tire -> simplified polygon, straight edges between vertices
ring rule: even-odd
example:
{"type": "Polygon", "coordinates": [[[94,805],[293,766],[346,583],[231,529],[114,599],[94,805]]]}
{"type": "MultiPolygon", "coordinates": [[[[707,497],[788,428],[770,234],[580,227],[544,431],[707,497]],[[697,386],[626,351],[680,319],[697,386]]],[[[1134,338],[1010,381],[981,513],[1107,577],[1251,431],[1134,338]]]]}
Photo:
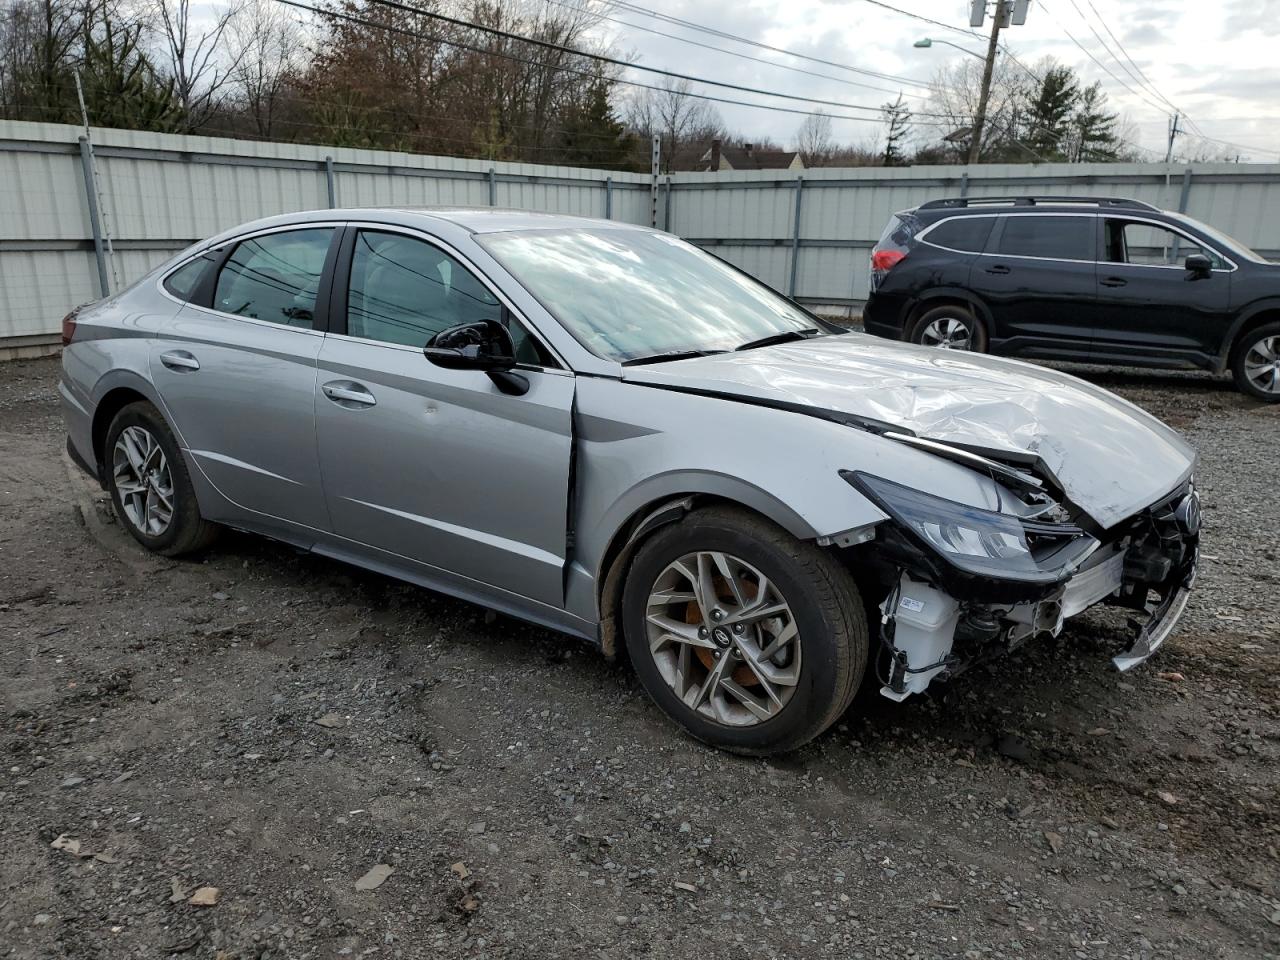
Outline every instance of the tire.
{"type": "Polygon", "coordinates": [[[859,686],[868,661],[868,632],[864,608],[851,575],[829,554],[812,543],[799,541],[772,523],[747,511],[729,507],[708,507],[691,512],[681,521],[663,527],[641,545],[625,578],[622,608],[626,648],[642,685],[657,705],[697,739],[728,751],[750,755],[777,754],[798,748],[823,732],[847,709],[859,686]],[[711,557],[724,556],[739,591],[711,558],[707,562],[717,594],[712,612],[726,616],[719,626],[703,614],[704,605],[679,585],[692,582],[676,570],[695,573],[685,561],[690,555],[711,557]],[[651,610],[685,636],[702,635],[701,644],[656,640],[667,628],[650,623],[651,610]],[[763,663],[757,657],[750,666],[743,656],[768,652],[768,646],[789,633],[788,623],[796,627],[796,636],[763,663]],[[734,622],[759,602],[760,610],[777,610],[779,597],[787,612],[748,623],[734,622]],[[724,678],[754,700],[753,710],[723,683],[707,684],[718,665],[724,678]],[[710,685],[710,694],[692,707],[687,699],[710,685]],[[670,604],[650,605],[657,594],[677,598],[670,604]],[[733,603],[735,593],[743,594],[744,603],[733,603]],[[677,688],[687,682],[683,697],[677,688]]]}
{"type": "Polygon", "coordinates": [[[1270,323],[1250,331],[1241,338],[1234,351],[1231,366],[1234,382],[1241,392],[1265,402],[1280,402],[1280,357],[1280,323],[1270,323]]]}
{"type": "Polygon", "coordinates": [[[148,550],[167,556],[175,556],[198,551],[208,546],[216,536],[219,528],[201,517],[186,464],[172,431],[156,408],[148,402],[140,401],[123,407],[109,425],[102,453],[108,488],[117,517],[128,532],[148,550]],[[145,482],[139,483],[136,465],[140,458],[145,461],[145,482]],[[170,506],[167,520],[163,521],[166,489],[170,506]]]}
{"type": "Polygon", "coordinates": [[[912,326],[908,338],[912,343],[946,349],[964,350],[982,353],[986,352],[988,341],[987,332],[983,323],[970,308],[955,304],[944,304],[929,309],[919,316],[912,326]],[[960,335],[954,324],[962,325],[967,334],[963,346],[950,345],[946,342],[939,342],[939,338],[960,335]]]}

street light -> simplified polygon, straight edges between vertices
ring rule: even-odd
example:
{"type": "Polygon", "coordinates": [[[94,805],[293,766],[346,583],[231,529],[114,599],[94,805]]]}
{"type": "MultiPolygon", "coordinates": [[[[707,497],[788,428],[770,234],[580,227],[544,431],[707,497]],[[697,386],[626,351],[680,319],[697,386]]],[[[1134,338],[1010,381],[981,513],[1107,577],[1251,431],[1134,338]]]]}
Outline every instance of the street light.
{"type": "Polygon", "coordinates": [[[979,100],[970,137],[967,163],[973,164],[978,161],[989,96],[993,68],[998,49],[998,36],[1005,13],[1007,0],[995,0],[995,14],[987,53],[985,57],[978,53],[946,40],[936,40],[928,37],[915,41],[914,48],[931,48],[935,42],[950,46],[957,50],[982,60],[984,64],[979,100]]]}
{"type": "Polygon", "coordinates": [[[936,43],[944,44],[965,53],[980,59],[985,59],[981,54],[958,45],[943,39],[935,39],[926,37],[914,42],[914,48],[929,49],[936,43]]]}

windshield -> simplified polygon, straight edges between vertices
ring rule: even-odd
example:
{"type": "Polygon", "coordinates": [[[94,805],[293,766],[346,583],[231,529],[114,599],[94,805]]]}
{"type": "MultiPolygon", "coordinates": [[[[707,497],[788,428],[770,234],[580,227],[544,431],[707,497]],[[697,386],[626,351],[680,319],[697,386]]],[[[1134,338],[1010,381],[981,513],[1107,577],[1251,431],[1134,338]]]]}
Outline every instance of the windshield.
{"type": "Polygon", "coordinates": [[[1189,225],[1193,226],[1230,251],[1260,263],[1268,262],[1263,257],[1241,242],[1214,228],[1189,216],[1180,214],[1178,218],[1189,225]]]}
{"type": "Polygon", "coordinates": [[[511,273],[587,348],[602,358],[625,362],[664,356],[726,351],[772,336],[815,332],[816,321],[802,310],[726,264],[674,236],[626,229],[593,228],[499,233],[476,238],[511,273]]]}

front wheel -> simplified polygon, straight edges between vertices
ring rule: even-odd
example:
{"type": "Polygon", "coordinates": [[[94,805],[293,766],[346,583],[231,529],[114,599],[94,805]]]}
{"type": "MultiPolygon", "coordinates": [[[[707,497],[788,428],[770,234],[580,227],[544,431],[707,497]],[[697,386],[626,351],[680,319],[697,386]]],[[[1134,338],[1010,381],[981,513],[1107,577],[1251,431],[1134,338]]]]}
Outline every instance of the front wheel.
{"type": "Polygon", "coordinates": [[[1234,354],[1232,366],[1233,378],[1238,389],[1251,396],[1267,402],[1280,402],[1280,323],[1271,323],[1245,334],[1234,354]]]}
{"type": "Polygon", "coordinates": [[[793,750],[820,734],[848,707],[863,675],[868,656],[866,616],[852,577],[832,556],[812,543],[799,541],[768,521],[739,509],[714,507],[698,510],[657,532],[641,546],[628,573],[623,596],[624,631],[628,651],[640,681],[659,707],[701,741],[737,753],[761,755],[793,750]]]}
{"type": "Polygon", "coordinates": [[[969,308],[952,304],[946,304],[926,310],[912,326],[908,339],[913,343],[945,349],[979,352],[986,352],[987,336],[983,324],[969,308]]]}
{"type": "Polygon", "coordinates": [[[218,528],[201,517],[192,484],[175,437],[158,410],[148,402],[140,401],[122,407],[108,428],[103,452],[109,490],[116,514],[133,537],[149,550],[168,556],[174,556],[202,549],[214,540],[218,528]]]}

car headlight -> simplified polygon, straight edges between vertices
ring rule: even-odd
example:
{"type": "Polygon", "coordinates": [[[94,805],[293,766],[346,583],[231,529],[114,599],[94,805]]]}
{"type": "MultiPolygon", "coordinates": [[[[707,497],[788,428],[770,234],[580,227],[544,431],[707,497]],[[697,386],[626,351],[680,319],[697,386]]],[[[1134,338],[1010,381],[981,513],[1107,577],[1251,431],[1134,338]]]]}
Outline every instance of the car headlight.
{"type": "Polygon", "coordinates": [[[842,476],[917,539],[951,565],[963,571],[981,576],[1032,583],[1055,583],[1069,576],[1098,546],[1098,541],[1074,524],[1045,522],[979,508],[938,497],[859,471],[842,471],[842,476]]]}

